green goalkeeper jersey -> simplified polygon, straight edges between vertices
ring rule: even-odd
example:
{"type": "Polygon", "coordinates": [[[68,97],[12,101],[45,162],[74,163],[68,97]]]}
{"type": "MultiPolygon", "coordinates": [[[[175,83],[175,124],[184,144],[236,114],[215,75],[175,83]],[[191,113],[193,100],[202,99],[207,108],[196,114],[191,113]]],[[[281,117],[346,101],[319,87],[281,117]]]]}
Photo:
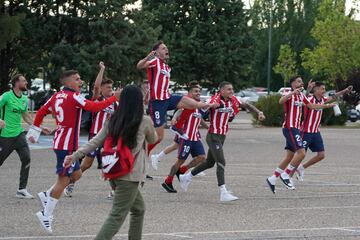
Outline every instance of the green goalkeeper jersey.
{"type": "Polygon", "coordinates": [[[26,96],[22,94],[20,97],[15,94],[13,90],[9,91],[0,96],[0,118],[5,121],[6,127],[0,130],[0,137],[15,137],[24,131],[21,124],[22,122],[22,113],[26,112],[28,107],[28,101],[26,96]]]}

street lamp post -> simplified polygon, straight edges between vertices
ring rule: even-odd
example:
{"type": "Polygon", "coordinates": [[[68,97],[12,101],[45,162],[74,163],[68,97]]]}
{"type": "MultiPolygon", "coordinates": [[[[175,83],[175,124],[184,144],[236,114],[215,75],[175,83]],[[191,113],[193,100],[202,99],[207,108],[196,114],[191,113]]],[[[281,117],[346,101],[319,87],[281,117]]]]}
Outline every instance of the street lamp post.
{"type": "Polygon", "coordinates": [[[269,23],[268,40],[268,60],[267,77],[267,83],[268,95],[270,95],[270,86],[271,68],[271,59],[272,51],[271,53],[272,37],[272,16],[273,0],[271,0],[270,3],[270,19],[269,23]]]}

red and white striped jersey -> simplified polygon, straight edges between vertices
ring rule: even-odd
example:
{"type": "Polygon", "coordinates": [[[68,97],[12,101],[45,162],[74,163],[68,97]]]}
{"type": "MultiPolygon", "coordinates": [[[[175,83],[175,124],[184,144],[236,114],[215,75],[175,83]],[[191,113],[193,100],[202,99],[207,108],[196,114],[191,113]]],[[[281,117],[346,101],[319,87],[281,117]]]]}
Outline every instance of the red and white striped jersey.
{"type": "Polygon", "coordinates": [[[306,96],[302,93],[298,94],[300,95],[293,95],[284,103],[284,107],[285,119],[283,124],[283,128],[295,128],[300,129],[301,124],[302,108],[304,104],[309,104],[310,102],[306,96]]]}
{"type": "Polygon", "coordinates": [[[210,103],[216,103],[220,104],[220,107],[215,109],[213,108],[210,109],[210,115],[209,113],[210,119],[210,126],[208,132],[211,133],[215,134],[226,135],[226,134],[228,130],[228,123],[230,116],[235,116],[240,110],[240,104],[241,104],[235,96],[232,96],[231,100],[226,100],[218,94],[216,94],[211,98],[210,103]]]}
{"type": "MultiPolygon", "coordinates": [[[[102,128],[104,124],[110,117],[112,115],[116,108],[116,104],[114,103],[102,110],[101,111],[92,113],[92,123],[89,134],[94,134],[94,135],[98,133],[102,128]]],[[[95,102],[99,102],[105,100],[105,98],[104,97],[100,97],[97,99],[93,101],[95,102]]]]}
{"type": "Polygon", "coordinates": [[[150,65],[147,70],[147,75],[149,83],[150,89],[150,100],[165,100],[170,98],[169,85],[171,68],[162,60],[156,57],[150,61],[150,65]]]}
{"type": "MultiPolygon", "coordinates": [[[[301,128],[302,132],[309,133],[316,133],[320,130],[318,129],[320,124],[323,111],[323,109],[317,109],[319,110],[314,109],[310,109],[306,107],[304,109],[304,117],[301,128]]],[[[311,103],[323,105],[328,99],[329,98],[323,97],[319,100],[314,96],[312,96],[308,98],[311,103]]]]}
{"type": "Polygon", "coordinates": [[[200,110],[196,109],[190,116],[188,120],[185,123],[183,131],[189,138],[190,141],[196,141],[200,140],[200,136],[199,127],[201,122],[202,116],[202,114],[200,110]]]}
{"type": "Polygon", "coordinates": [[[116,101],[116,98],[113,96],[101,102],[94,102],[86,100],[83,96],[71,89],[64,87],[64,89],[53,95],[39,110],[36,115],[34,122],[34,126],[40,127],[44,117],[51,112],[55,116],[56,124],[56,130],[53,142],[53,149],[58,150],[64,150],[75,151],[78,147],[78,141],[80,130],[81,117],[82,109],[89,111],[95,112],[107,107],[116,101]]]}

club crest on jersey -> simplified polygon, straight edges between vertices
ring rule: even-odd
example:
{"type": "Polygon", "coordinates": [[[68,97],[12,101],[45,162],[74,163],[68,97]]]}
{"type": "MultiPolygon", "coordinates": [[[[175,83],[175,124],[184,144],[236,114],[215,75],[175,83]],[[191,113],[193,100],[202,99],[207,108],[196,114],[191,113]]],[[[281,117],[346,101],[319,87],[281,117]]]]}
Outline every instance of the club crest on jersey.
{"type": "Polygon", "coordinates": [[[165,69],[161,69],[161,71],[160,72],[167,77],[170,78],[170,71],[166,71],[165,69]]]}

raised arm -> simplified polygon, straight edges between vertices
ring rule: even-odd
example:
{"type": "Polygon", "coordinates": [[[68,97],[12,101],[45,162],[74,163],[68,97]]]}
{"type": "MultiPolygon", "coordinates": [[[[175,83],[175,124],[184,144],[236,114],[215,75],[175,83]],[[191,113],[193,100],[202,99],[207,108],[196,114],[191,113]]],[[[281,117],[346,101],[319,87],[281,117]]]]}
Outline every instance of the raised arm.
{"type": "Polygon", "coordinates": [[[76,100],[77,104],[77,106],[91,112],[98,112],[107,107],[118,100],[120,96],[121,90],[118,90],[114,92],[114,95],[108,98],[103,101],[98,102],[92,101],[86,99],[82,96],[80,94],[74,95],[74,99],[76,100]]]}
{"type": "Polygon", "coordinates": [[[156,55],[156,51],[151,51],[146,57],[140,60],[137,64],[137,69],[144,69],[148,68],[152,65],[151,61],[156,55]]]}
{"type": "Polygon", "coordinates": [[[93,88],[93,99],[97,99],[100,95],[100,91],[101,83],[102,83],[105,69],[105,66],[103,62],[101,61],[99,64],[100,69],[96,78],[93,88]]]}
{"type": "Polygon", "coordinates": [[[324,103],[328,103],[334,101],[339,97],[343,95],[351,92],[353,88],[353,86],[351,85],[346,88],[340,91],[335,93],[333,96],[329,96],[328,100],[324,103]]]}

